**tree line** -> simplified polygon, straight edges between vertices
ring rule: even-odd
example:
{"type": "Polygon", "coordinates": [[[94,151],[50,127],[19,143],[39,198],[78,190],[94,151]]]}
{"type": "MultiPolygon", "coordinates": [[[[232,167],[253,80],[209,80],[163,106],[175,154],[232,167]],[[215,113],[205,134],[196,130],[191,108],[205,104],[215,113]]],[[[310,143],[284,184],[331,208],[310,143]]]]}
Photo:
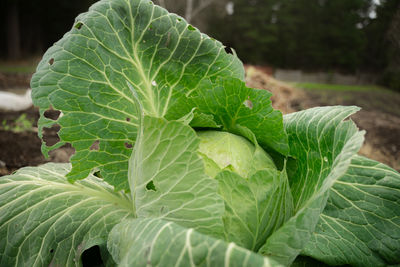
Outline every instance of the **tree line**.
{"type": "Polygon", "coordinates": [[[40,55],[55,42],[62,37],[64,33],[70,29],[76,16],[80,13],[86,11],[90,5],[97,1],[95,0],[33,0],[29,1],[17,0],[0,0],[0,36],[3,36],[0,40],[0,59],[7,60],[5,59],[17,60],[36,55],[40,55]]]}
{"type": "MultiPolygon", "coordinates": [[[[315,71],[337,71],[347,73],[354,73],[360,71],[377,72],[381,73],[381,81],[393,87],[400,86],[400,0],[194,0],[154,0],[154,2],[184,17],[193,24],[213,37],[221,41],[228,47],[232,47],[245,63],[264,64],[281,68],[291,68],[315,71]]],[[[56,1],[46,0],[25,1],[17,0],[3,0],[0,5],[0,14],[3,21],[0,34],[6,37],[0,44],[0,57],[13,59],[41,53],[70,29],[76,15],[86,10],[96,0],[60,0],[56,1]]]]}
{"type": "MultiPolygon", "coordinates": [[[[296,68],[314,70],[338,70],[346,72],[353,72],[360,69],[367,70],[379,70],[385,68],[392,56],[391,47],[393,43],[389,36],[395,12],[400,9],[400,0],[384,0],[378,5],[369,0],[248,0],[234,0],[235,6],[234,14],[223,18],[227,23],[219,23],[217,18],[213,29],[213,35],[235,48],[237,52],[246,62],[259,63],[267,62],[272,65],[284,68],[296,68]]],[[[394,37],[400,40],[400,32],[398,28],[392,29],[394,37]]]]}

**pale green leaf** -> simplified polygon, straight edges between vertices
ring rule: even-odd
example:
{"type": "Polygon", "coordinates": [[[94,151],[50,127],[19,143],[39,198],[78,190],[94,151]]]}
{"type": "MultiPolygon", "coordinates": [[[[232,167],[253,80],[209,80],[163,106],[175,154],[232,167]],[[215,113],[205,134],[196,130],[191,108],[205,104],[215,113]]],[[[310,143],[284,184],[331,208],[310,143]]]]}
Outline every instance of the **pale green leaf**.
{"type": "Polygon", "coordinates": [[[288,134],[290,151],[289,155],[292,159],[288,163],[287,171],[294,201],[295,213],[283,226],[272,234],[260,251],[264,255],[269,256],[286,265],[291,264],[295,258],[305,246],[315,228],[320,214],[325,206],[329,191],[334,182],[345,173],[350,163],[351,158],[357,153],[363,141],[363,132],[359,132],[352,121],[342,121],[348,116],[357,111],[358,107],[348,107],[337,106],[333,107],[320,107],[294,113],[284,116],[284,125],[288,134]]]}
{"type": "Polygon", "coordinates": [[[299,254],[306,244],[315,228],[322,210],[321,206],[324,206],[327,196],[326,194],[321,194],[313,198],[310,202],[293,216],[268,238],[266,243],[262,246],[258,252],[263,255],[269,257],[286,266],[290,265],[299,254]]]}
{"type": "Polygon", "coordinates": [[[385,165],[357,155],[352,161],[345,175],[338,179],[330,191],[329,199],[317,225],[316,229],[302,253],[308,255],[332,265],[350,264],[354,266],[384,266],[400,264],[400,174],[385,165]]]}
{"type": "Polygon", "coordinates": [[[182,226],[194,228],[198,231],[216,236],[222,235],[222,215],[224,211],[223,199],[217,193],[217,182],[205,174],[204,163],[198,154],[199,140],[194,130],[185,123],[177,121],[168,121],[162,118],[156,118],[144,116],[136,144],[130,162],[129,181],[138,217],[155,217],[173,221],[182,226]]]}
{"type": "Polygon", "coordinates": [[[235,243],[240,246],[256,252],[265,243],[266,239],[286,221],[292,216],[292,201],[287,178],[285,171],[281,172],[271,168],[262,170],[256,172],[248,179],[241,177],[237,174],[229,171],[225,171],[218,174],[215,179],[219,182],[219,192],[224,199],[225,205],[225,212],[223,217],[224,223],[225,239],[235,243]]]}
{"type": "Polygon", "coordinates": [[[91,7],[89,11],[78,16],[72,29],[46,52],[31,81],[33,102],[40,107],[39,134],[41,135],[43,127],[48,127],[55,123],[61,126],[59,133],[61,141],[53,147],[41,146],[44,153],[68,141],[77,151],[71,159],[72,169],[68,176],[70,181],[86,178],[94,168],[98,168],[106,181],[115,186],[117,190],[128,189],[127,177],[128,161],[131,152],[130,145],[134,144],[137,131],[137,116],[132,94],[126,83],[131,83],[137,93],[146,113],[158,117],[163,117],[174,104],[174,100],[177,96],[196,89],[203,78],[228,77],[245,78],[242,64],[236,56],[225,53],[223,44],[208,37],[186,23],[182,18],[155,5],[150,0],[102,0],[91,7]],[[55,122],[45,118],[44,111],[51,107],[62,111],[63,116],[55,122]]]}
{"type": "Polygon", "coordinates": [[[334,182],[339,177],[345,172],[352,156],[357,152],[363,140],[362,134],[358,133],[358,129],[352,121],[342,121],[346,118],[360,109],[356,107],[333,106],[335,107],[318,107],[290,114],[284,116],[284,125],[289,137],[290,151],[289,156],[295,159],[295,165],[292,172],[289,176],[291,188],[294,197],[295,209],[299,209],[324,185],[329,188],[334,182]],[[349,146],[348,151],[344,150],[345,145],[349,146]]]}
{"type": "Polygon", "coordinates": [[[210,266],[243,267],[252,266],[256,267],[269,266],[281,266],[272,260],[238,246],[233,243],[229,243],[201,234],[190,228],[184,228],[172,222],[169,222],[154,218],[155,219],[140,219],[126,220],[115,226],[111,232],[108,242],[108,247],[115,261],[121,266],[180,266],[184,267],[191,266],[210,266]]]}
{"type": "Polygon", "coordinates": [[[37,167],[29,167],[21,169],[12,175],[0,177],[0,266],[80,266],[80,258],[83,251],[95,245],[106,244],[108,234],[112,227],[124,218],[133,217],[134,213],[129,197],[122,193],[117,193],[107,184],[97,177],[89,176],[86,180],[70,185],[65,176],[70,170],[70,164],[59,164],[50,163],[37,167]]]}
{"type": "Polygon", "coordinates": [[[199,150],[204,160],[212,160],[217,166],[219,170],[222,170],[228,168],[244,178],[249,178],[255,171],[270,168],[275,170],[276,167],[271,157],[261,148],[257,144],[255,145],[245,138],[237,135],[222,131],[206,130],[208,131],[197,131],[197,134],[200,139],[200,143],[199,150]]]}

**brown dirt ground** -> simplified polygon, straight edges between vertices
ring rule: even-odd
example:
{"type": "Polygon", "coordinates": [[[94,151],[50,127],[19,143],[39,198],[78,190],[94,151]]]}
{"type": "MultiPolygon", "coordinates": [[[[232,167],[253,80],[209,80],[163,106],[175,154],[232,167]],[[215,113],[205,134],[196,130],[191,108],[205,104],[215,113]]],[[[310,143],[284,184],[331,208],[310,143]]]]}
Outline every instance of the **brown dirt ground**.
{"type": "MultiPolygon", "coordinates": [[[[46,160],[41,151],[41,141],[38,136],[37,121],[39,117],[39,113],[37,108],[32,107],[24,111],[16,112],[10,112],[0,111],[0,137],[0,176],[8,174],[24,166],[36,166],[50,161],[55,162],[68,162],[71,155],[73,154],[74,150],[69,144],[65,145],[58,149],[50,152],[50,157],[46,160]],[[5,130],[1,122],[6,121],[7,125],[14,128],[16,119],[25,113],[27,120],[33,121],[33,126],[31,130],[22,132],[16,132],[9,130],[5,130]]],[[[54,127],[50,129],[45,129],[44,136],[46,143],[50,145],[56,143],[59,139],[57,133],[58,129],[54,127]]],[[[49,113],[49,117],[57,115],[49,113]]]]}
{"type": "Polygon", "coordinates": [[[268,75],[264,69],[252,66],[246,66],[246,80],[249,87],[267,89],[273,93],[272,100],[274,108],[279,109],[285,114],[316,106],[339,105],[356,105],[363,109],[350,117],[360,129],[366,131],[365,142],[359,153],[362,155],[386,164],[400,172],[400,94],[390,91],[385,90],[379,91],[357,91],[345,92],[330,90],[319,91],[298,89],[286,83],[277,80],[268,75]]]}
{"type": "MultiPolygon", "coordinates": [[[[250,87],[270,90],[273,94],[272,99],[274,107],[281,110],[284,114],[315,106],[340,104],[345,105],[358,105],[365,108],[352,118],[360,128],[367,130],[366,141],[360,153],[373,159],[383,162],[400,171],[400,118],[398,110],[400,106],[400,94],[387,93],[371,94],[356,91],[352,97],[344,96],[339,92],[330,92],[325,95],[295,88],[285,83],[275,80],[269,75],[270,70],[264,67],[246,66],[246,81],[250,87]]],[[[16,120],[21,114],[25,113],[28,119],[34,122],[31,130],[18,133],[0,128],[0,171],[0,176],[8,174],[24,166],[35,166],[49,161],[58,162],[67,162],[74,151],[68,144],[50,153],[50,159],[45,159],[40,150],[41,142],[37,135],[37,127],[36,122],[39,116],[37,108],[33,107],[25,111],[19,112],[8,112],[0,111],[0,127],[3,121],[8,125],[12,127],[16,120]]],[[[0,90],[15,88],[28,88],[30,75],[6,75],[0,73],[0,90]]],[[[46,142],[53,143],[58,140],[57,129],[50,129],[45,132],[46,142]]]]}

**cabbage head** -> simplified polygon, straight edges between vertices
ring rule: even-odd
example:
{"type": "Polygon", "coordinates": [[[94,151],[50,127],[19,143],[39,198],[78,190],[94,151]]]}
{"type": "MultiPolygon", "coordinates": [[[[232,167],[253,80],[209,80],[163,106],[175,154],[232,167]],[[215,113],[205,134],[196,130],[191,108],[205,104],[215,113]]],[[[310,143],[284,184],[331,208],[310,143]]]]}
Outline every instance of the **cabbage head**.
{"type": "Polygon", "coordinates": [[[204,161],[205,171],[210,177],[214,177],[223,170],[229,170],[236,173],[244,178],[248,178],[256,171],[264,169],[277,169],[271,157],[261,148],[253,144],[244,137],[221,131],[200,131],[196,133],[200,139],[200,143],[198,152],[204,161]]]}

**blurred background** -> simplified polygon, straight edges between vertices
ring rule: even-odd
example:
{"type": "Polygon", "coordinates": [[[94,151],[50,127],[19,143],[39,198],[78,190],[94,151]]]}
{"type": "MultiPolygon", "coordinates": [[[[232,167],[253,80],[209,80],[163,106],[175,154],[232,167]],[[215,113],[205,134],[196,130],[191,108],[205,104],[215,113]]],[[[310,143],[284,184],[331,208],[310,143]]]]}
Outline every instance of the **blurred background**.
{"type": "MultiPolygon", "coordinates": [[[[273,105],[284,113],[288,113],[315,106],[328,105],[358,105],[363,110],[352,117],[361,129],[367,130],[366,142],[361,153],[390,165],[399,171],[400,164],[400,0],[154,0],[155,3],[183,17],[194,26],[223,43],[230,54],[234,51],[246,66],[246,80],[249,86],[273,91],[273,105]]],[[[1,0],[0,5],[0,92],[17,94],[23,104],[31,76],[43,53],[66,32],[70,30],[77,15],[87,10],[94,0],[33,0],[29,1],[15,0],[1,0]]],[[[37,136],[36,122],[38,115],[36,108],[22,106],[21,110],[11,110],[1,105],[11,95],[0,94],[0,175],[4,175],[22,166],[39,164],[46,161],[40,153],[40,142],[37,136]]],[[[67,162],[74,149],[65,147],[53,153],[50,160],[67,162]]],[[[57,128],[49,134],[57,139],[57,128]]]]}
{"type": "MultiPolygon", "coordinates": [[[[154,2],[183,17],[202,31],[219,40],[227,46],[235,49],[238,55],[245,63],[266,65],[274,69],[287,69],[311,72],[325,72],[330,75],[327,80],[335,81],[335,74],[347,74],[348,82],[379,83],[400,92],[400,0],[394,0],[185,0],[155,0],[154,2]],[[353,75],[359,80],[353,81],[349,75],[353,75]]],[[[0,31],[3,40],[0,44],[0,59],[5,60],[18,60],[40,55],[69,29],[78,14],[87,10],[94,0],[59,0],[55,1],[45,0],[22,1],[14,0],[2,0],[0,6],[0,16],[2,20],[0,31]]],[[[301,79],[301,73],[278,71],[277,75],[287,79],[301,79]]],[[[337,76],[339,82],[341,77],[337,76]]]]}

